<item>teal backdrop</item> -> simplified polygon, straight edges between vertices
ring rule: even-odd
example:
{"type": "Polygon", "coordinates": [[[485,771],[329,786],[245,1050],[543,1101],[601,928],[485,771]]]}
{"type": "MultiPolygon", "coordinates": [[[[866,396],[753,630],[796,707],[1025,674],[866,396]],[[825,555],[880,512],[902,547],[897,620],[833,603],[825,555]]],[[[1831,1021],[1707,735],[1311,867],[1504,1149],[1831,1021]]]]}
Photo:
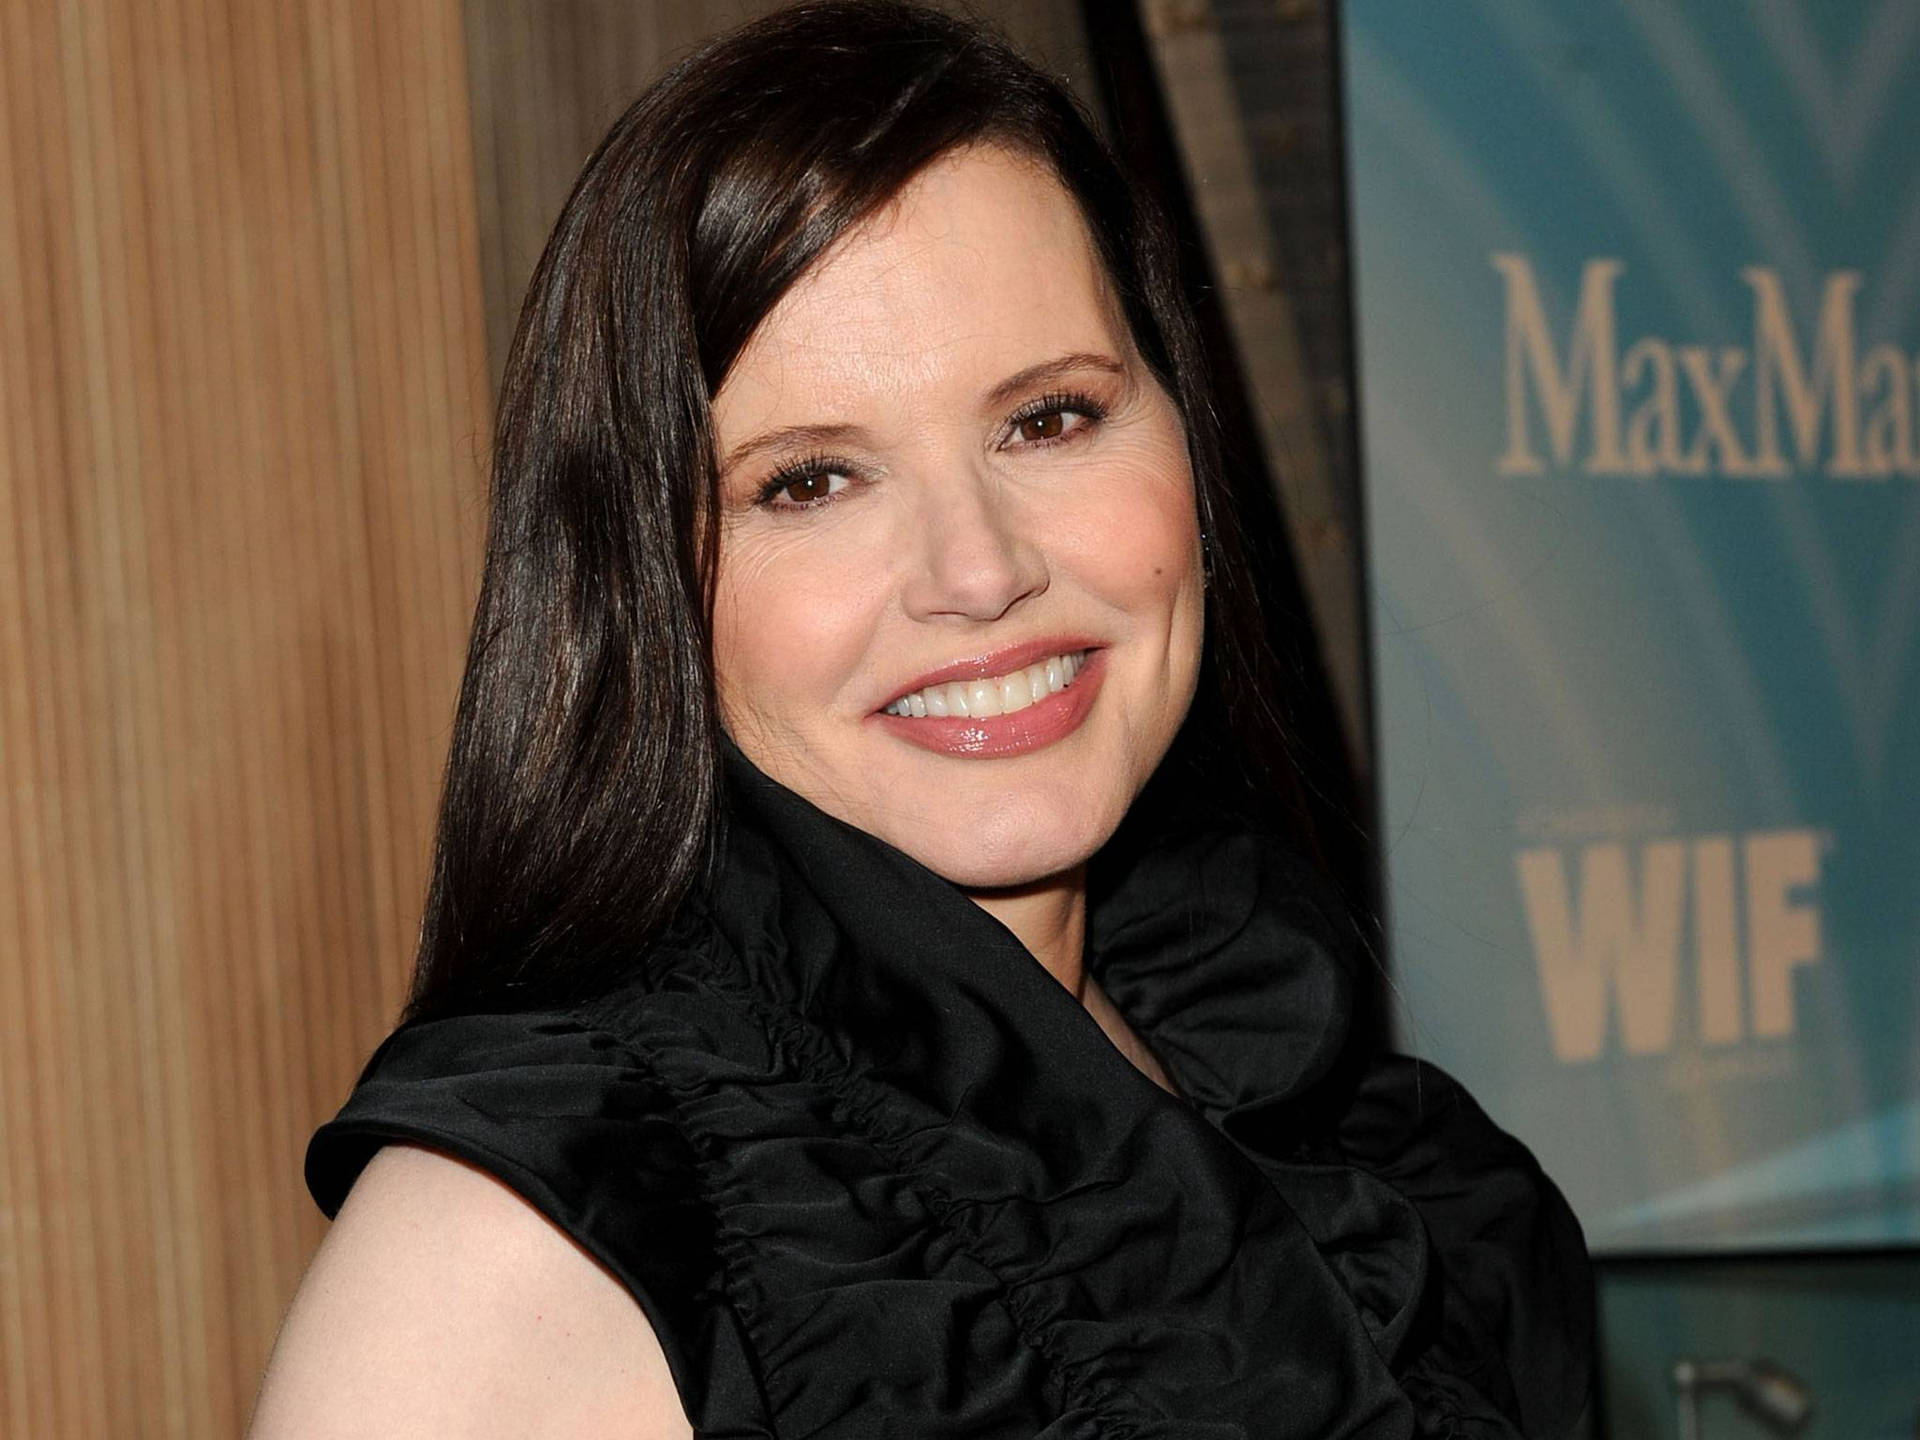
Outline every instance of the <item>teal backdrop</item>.
{"type": "Polygon", "coordinates": [[[1906,1245],[1920,1239],[1920,228],[1920,4],[1777,0],[1349,0],[1342,8],[1368,556],[1391,948],[1402,1042],[1458,1074],[1562,1183],[1599,1253],[1906,1245]]]}

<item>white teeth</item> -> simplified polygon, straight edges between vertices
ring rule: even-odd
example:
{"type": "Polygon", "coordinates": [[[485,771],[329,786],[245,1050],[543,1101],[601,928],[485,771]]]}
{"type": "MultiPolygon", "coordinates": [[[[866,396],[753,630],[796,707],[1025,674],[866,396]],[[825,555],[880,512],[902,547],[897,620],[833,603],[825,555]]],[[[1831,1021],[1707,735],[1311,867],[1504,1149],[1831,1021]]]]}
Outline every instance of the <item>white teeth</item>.
{"type": "Polygon", "coordinates": [[[989,717],[1016,712],[1069,686],[1084,666],[1086,652],[1068,652],[1002,676],[935,685],[901,697],[885,707],[885,713],[905,717],[989,717]]]}

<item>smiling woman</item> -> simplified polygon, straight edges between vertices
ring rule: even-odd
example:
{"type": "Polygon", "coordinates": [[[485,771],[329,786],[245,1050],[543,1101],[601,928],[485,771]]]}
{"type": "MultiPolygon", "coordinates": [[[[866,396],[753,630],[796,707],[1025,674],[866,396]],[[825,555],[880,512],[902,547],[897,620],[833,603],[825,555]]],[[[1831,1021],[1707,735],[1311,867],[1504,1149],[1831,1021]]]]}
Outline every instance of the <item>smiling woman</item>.
{"type": "Polygon", "coordinates": [[[1111,836],[1165,754],[1192,702],[1202,642],[1201,554],[1193,484],[1180,415],[1107,298],[1096,253],[1074,200],[1043,165],[1000,145],[961,147],[930,164],[875,216],[840,240],[773,308],[736,361],[712,407],[725,468],[712,653],[725,729],[769,776],[968,890],[1078,992],[1085,861],[1111,836]]]}
{"type": "Polygon", "coordinates": [[[1190,327],[1158,228],[1062,89],[977,26],[878,0],[802,6],[718,42],[642,96],[589,161],[535,275],[502,395],[488,560],[446,783],[433,889],[410,1011],[308,1151],[308,1184],[336,1223],[291,1311],[255,1417],[258,1436],[362,1434],[1028,1437],[1562,1434],[1587,1386],[1588,1282],[1577,1226],[1535,1164],[1444,1077],[1350,1040],[1355,950],[1348,922],[1271,826],[1284,743],[1190,327]]]}

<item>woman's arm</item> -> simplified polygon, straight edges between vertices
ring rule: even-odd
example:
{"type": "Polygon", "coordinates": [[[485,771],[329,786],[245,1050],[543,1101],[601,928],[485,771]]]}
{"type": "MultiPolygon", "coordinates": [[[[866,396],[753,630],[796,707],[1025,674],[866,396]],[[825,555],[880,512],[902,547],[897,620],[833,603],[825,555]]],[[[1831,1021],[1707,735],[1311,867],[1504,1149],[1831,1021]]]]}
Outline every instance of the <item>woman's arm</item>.
{"type": "Polygon", "coordinates": [[[524,1440],[617,1436],[646,1440],[686,1440],[692,1434],[655,1334],[633,1297],[586,1253],[506,1185],[461,1161],[415,1146],[387,1145],[368,1163],[320,1247],[295,1296],[274,1347],[249,1432],[250,1440],[344,1440],[348,1437],[513,1437],[524,1440]]]}

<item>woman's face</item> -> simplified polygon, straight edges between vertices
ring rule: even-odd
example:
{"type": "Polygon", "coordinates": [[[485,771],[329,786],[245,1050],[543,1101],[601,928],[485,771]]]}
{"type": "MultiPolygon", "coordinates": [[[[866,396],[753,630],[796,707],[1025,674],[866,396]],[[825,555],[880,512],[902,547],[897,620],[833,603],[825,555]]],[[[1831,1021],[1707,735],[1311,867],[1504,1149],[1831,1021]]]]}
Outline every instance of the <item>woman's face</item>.
{"type": "Polygon", "coordinates": [[[800,280],[757,330],[715,399],[723,507],[713,648],[724,724],[746,755],[771,777],[969,890],[1031,884],[1080,865],[1109,837],[1168,747],[1193,698],[1202,634],[1201,554],[1183,429],[1175,408],[1134,351],[1074,201],[1045,168],[1002,148],[974,147],[937,161],[870,223],[848,235],[800,280]]]}

